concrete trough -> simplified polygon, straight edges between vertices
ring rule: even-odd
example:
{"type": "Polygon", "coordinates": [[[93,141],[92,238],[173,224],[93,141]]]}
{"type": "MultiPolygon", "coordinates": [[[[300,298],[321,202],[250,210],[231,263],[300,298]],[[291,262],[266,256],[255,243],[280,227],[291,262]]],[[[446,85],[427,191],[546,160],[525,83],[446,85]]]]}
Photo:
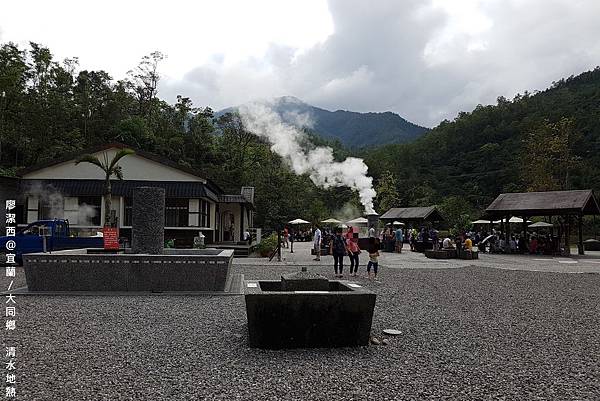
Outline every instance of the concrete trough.
{"type": "Polygon", "coordinates": [[[357,284],[344,281],[328,281],[328,290],[304,291],[282,291],[282,281],[270,280],[246,281],[244,287],[250,346],[269,349],[351,347],[368,345],[369,341],[376,295],[357,284]]]}
{"type": "Polygon", "coordinates": [[[163,254],[136,254],[126,251],[115,254],[98,253],[92,249],[79,249],[45,253],[24,254],[24,268],[29,292],[74,291],[138,291],[161,292],[186,291],[224,291],[230,272],[234,250],[202,249],[181,250],[177,249],[165,249],[163,254]]]}

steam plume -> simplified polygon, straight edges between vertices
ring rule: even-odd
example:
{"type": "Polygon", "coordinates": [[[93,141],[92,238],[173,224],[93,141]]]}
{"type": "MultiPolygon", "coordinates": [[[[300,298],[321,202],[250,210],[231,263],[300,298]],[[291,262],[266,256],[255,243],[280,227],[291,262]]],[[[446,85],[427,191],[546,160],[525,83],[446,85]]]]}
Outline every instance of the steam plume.
{"type": "Polygon", "coordinates": [[[320,147],[310,150],[303,149],[300,144],[305,134],[295,126],[285,123],[280,117],[268,104],[255,102],[241,106],[238,110],[246,129],[267,140],[271,145],[271,149],[287,161],[296,174],[308,174],[314,184],[323,188],[346,186],[357,191],[361,202],[367,214],[374,213],[373,200],[376,194],[372,184],[373,179],[367,175],[368,168],[362,159],[350,157],[341,162],[335,162],[333,154],[333,150],[329,147],[320,147]]]}

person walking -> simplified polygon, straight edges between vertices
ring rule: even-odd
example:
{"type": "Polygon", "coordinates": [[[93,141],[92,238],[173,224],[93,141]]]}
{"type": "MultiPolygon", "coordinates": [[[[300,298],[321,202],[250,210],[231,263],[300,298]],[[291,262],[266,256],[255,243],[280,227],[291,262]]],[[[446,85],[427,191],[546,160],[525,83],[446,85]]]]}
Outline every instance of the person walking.
{"type": "Polygon", "coordinates": [[[322,236],[321,231],[317,225],[314,233],[313,242],[313,243],[315,255],[315,261],[320,261],[320,257],[321,245],[322,236]]]}
{"type": "Polygon", "coordinates": [[[347,253],[347,249],[346,240],[342,234],[342,227],[336,229],[335,235],[333,235],[330,244],[330,253],[333,255],[335,276],[339,278],[343,277],[343,261],[344,257],[347,253]]]}
{"type": "Polygon", "coordinates": [[[290,247],[289,246],[289,231],[287,226],[286,226],[283,231],[283,246],[286,248],[290,247]]]}
{"type": "Polygon", "coordinates": [[[358,233],[354,233],[351,238],[347,238],[347,248],[348,254],[350,261],[350,275],[356,277],[359,263],[359,255],[361,252],[360,248],[358,244],[358,233]]]}
{"type": "Polygon", "coordinates": [[[411,251],[415,251],[416,247],[417,237],[418,233],[416,229],[414,228],[413,227],[410,231],[409,243],[410,245],[411,251]]]}
{"type": "Polygon", "coordinates": [[[368,250],[369,254],[369,261],[367,265],[367,271],[369,279],[376,279],[378,271],[378,267],[379,247],[379,240],[376,238],[369,238],[369,246],[368,250]],[[373,268],[374,275],[371,277],[371,268],[373,268]]]}
{"type": "Polygon", "coordinates": [[[432,228],[430,231],[430,236],[429,234],[432,244],[433,250],[436,251],[439,249],[439,242],[438,231],[432,228]]]}
{"type": "Polygon", "coordinates": [[[403,242],[404,238],[403,231],[401,227],[399,227],[395,232],[395,249],[397,253],[401,253],[403,246],[403,242]]]}

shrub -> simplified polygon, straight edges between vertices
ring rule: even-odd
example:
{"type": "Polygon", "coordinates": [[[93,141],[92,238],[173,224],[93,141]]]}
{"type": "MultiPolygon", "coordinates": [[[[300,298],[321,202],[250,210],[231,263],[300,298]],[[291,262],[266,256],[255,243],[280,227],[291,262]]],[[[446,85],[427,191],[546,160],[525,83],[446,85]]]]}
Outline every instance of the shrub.
{"type": "Polygon", "coordinates": [[[262,256],[267,256],[273,252],[276,248],[278,239],[277,238],[277,233],[273,232],[269,237],[263,238],[256,248],[257,252],[262,256]]]}

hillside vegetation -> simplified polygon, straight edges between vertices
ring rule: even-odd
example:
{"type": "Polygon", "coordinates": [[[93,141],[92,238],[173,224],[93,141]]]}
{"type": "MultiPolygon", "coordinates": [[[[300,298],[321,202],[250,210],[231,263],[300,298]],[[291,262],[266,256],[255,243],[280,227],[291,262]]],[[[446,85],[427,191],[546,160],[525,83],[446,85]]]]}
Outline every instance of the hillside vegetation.
{"type": "Polygon", "coordinates": [[[499,193],[532,190],[589,189],[600,192],[600,67],[592,71],[556,82],[547,90],[533,94],[526,93],[509,100],[499,97],[496,105],[478,106],[471,112],[461,112],[454,121],[444,121],[425,135],[409,144],[387,145],[363,153],[371,173],[376,177],[387,177],[389,187],[396,191],[402,205],[420,205],[438,203],[450,195],[460,197],[475,209],[484,209],[499,193]]]}

